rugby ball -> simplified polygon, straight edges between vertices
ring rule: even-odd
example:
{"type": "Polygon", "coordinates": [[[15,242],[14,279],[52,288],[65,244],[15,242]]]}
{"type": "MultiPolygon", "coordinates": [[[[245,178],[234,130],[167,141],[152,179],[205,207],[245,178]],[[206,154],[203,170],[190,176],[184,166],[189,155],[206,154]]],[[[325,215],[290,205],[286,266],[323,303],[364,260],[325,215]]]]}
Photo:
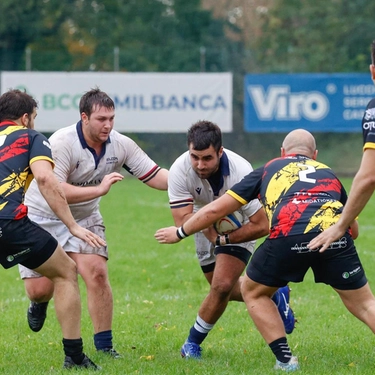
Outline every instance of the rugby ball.
{"type": "Polygon", "coordinates": [[[243,217],[241,213],[237,211],[234,212],[220,219],[216,222],[213,224],[214,228],[219,235],[223,235],[231,232],[241,227],[243,221],[243,217]]]}

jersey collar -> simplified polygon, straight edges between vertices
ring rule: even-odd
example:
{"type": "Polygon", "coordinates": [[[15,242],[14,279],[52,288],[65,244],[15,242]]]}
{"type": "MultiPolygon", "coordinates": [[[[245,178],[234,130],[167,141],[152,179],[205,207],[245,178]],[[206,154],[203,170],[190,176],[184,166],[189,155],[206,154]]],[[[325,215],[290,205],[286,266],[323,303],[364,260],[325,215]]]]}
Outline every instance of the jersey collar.
{"type": "Polygon", "coordinates": [[[4,121],[0,123],[0,126],[10,125],[11,126],[21,126],[16,123],[10,120],[4,120],[4,121]]]}
{"type": "Polygon", "coordinates": [[[230,174],[229,171],[229,161],[225,151],[223,151],[222,158],[221,156],[219,167],[216,173],[207,179],[211,186],[213,190],[215,196],[218,196],[220,191],[224,185],[224,176],[228,176],[230,174]]]}

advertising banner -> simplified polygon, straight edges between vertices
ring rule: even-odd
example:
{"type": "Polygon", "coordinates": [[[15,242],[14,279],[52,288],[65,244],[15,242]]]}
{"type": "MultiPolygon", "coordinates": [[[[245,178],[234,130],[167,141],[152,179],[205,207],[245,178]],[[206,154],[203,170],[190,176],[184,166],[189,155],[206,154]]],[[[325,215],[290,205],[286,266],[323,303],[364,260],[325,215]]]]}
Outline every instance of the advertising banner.
{"type": "Polygon", "coordinates": [[[375,87],[369,74],[347,74],[343,73],[331,74],[249,74],[245,76],[244,124],[245,132],[286,132],[298,128],[303,128],[309,131],[322,132],[361,132],[361,120],[367,104],[375,95],[375,87]]]}
{"type": "Polygon", "coordinates": [[[115,116],[115,129],[121,132],[148,132],[152,133],[167,132],[171,133],[186,132],[189,127],[198,120],[209,120],[218,124],[224,132],[232,132],[232,73],[133,73],[97,72],[1,72],[1,94],[11,88],[24,89],[38,101],[38,116],[36,122],[36,129],[43,132],[52,132],[58,129],[72,124],[80,120],[79,101],[83,93],[97,86],[108,94],[114,100],[116,109],[115,116]]]}

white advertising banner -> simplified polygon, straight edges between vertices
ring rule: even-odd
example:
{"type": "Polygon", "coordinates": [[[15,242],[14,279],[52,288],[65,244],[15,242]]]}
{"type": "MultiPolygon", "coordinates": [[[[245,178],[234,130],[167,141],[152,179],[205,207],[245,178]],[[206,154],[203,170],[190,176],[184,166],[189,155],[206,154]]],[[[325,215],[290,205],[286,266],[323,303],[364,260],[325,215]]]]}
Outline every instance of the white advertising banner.
{"type": "Polygon", "coordinates": [[[58,129],[72,124],[80,120],[79,101],[83,93],[97,86],[108,94],[114,101],[116,109],[115,116],[115,129],[121,132],[148,132],[152,133],[167,132],[173,133],[184,132],[194,123],[199,120],[209,120],[219,125],[223,132],[232,132],[232,73],[133,73],[97,72],[1,72],[1,94],[11,88],[24,89],[38,101],[38,116],[36,120],[36,129],[43,132],[52,132],[58,129]]]}

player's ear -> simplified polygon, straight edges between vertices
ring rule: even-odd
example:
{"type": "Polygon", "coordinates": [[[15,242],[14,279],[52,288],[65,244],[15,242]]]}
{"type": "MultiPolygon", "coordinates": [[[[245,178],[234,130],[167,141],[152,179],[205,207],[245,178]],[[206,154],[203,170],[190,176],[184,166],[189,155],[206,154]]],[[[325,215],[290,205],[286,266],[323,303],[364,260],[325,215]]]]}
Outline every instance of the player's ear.
{"type": "Polygon", "coordinates": [[[317,148],[314,152],[312,159],[315,160],[317,159],[318,152],[317,148]]]}
{"type": "Polygon", "coordinates": [[[370,69],[372,80],[375,80],[375,65],[371,64],[369,67],[370,69]]]}
{"type": "Polygon", "coordinates": [[[286,155],[285,150],[282,146],[280,150],[281,150],[281,157],[284,157],[286,155]]]}
{"type": "Polygon", "coordinates": [[[221,158],[223,153],[223,146],[221,146],[221,148],[219,150],[218,154],[219,158],[221,158]]]}
{"type": "Polygon", "coordinates": [[[24,114],[20,117],[20,120],[23,126],[28,127],[29,123],[29,119],[30,121],[28,113],[26,113],[24,114]]]}
{"type": "Polygon", "coordinates": [[[84,111],[83,113],[82,111],[81,116],[82,123],[86,123],[88,119],[88,117],[86,113],[84,111]]]}

